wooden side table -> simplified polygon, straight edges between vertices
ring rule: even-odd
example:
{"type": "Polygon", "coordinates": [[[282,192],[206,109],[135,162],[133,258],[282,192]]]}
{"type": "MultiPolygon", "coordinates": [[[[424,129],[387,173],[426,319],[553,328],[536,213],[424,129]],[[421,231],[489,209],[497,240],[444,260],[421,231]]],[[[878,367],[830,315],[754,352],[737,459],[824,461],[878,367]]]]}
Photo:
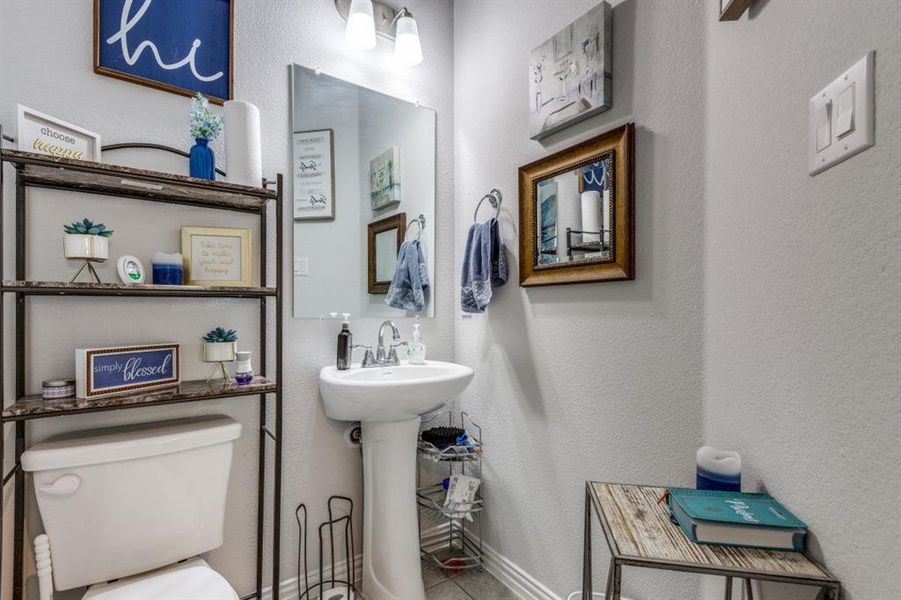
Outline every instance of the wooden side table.
{"type": "Polygon", "coordinates": [[[753,579],[820,587],[821,597],[827,600],[842,600],[841,583],[806,553],[777,551],[748,548],[699,544],[692,542],[679,527],[671,522],[668,507],[657,501],[667,489],[663,487],[593,482],[586,482],[583,554],[583,600],[592,599],[591,540],[592,507],[599,518],[612,556],[605,594],[605,600],[621,600],[622,566],[628,566],[718,575],[726,577],[725,600],[732,600],[732,578],[744,578],[748,600],[754,599],[749,582],[753,579]]]}

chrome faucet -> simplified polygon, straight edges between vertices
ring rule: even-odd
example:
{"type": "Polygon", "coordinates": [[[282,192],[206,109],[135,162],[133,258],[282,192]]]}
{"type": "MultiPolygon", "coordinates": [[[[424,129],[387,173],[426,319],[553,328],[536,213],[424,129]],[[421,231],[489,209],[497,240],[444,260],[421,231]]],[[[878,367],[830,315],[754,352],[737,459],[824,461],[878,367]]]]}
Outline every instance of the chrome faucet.
{"type": "Polygon", "coordinates": [[[401,346],[405,346],[407,342],[400,342],[400,335],[396,324],[389,320],[385,320],[380,326],[378,334],[378,344],[374,361],[367,365],[365,359],[362,367],[375,367],[394,366],[399,365],[399,360],[396,349],[401,346]],[[385,344],[385,332],[386,328],[390,328],[392,336],[392,340],[387,348],[385,344]]]}

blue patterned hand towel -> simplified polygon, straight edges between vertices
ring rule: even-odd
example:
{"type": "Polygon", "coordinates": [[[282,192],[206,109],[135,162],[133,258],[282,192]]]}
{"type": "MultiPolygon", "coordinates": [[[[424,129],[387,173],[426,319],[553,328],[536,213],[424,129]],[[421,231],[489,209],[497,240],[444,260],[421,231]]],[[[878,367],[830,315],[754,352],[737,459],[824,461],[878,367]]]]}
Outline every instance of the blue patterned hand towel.
{"type": "Polygon", "coordinates": [[[463,311],[469,313],[483,313],[491,300],[494,288],[498,288],[506,283],[508,275],[507,271],[506,250],[500,237],[498,221],[493,218],[484,223],[475,223],[470,227],[466,244],[462,267],[461,306],[463,311]]]}
{"type": "Polygon", "coordinates": [[[425,291],[429,284],[428,272],[423,252],[419,240],[404,241],[399,251],[394,275],[385,299],[385,304],[392,307],[412,312],[421,312],[426,306],[425,291]]]}

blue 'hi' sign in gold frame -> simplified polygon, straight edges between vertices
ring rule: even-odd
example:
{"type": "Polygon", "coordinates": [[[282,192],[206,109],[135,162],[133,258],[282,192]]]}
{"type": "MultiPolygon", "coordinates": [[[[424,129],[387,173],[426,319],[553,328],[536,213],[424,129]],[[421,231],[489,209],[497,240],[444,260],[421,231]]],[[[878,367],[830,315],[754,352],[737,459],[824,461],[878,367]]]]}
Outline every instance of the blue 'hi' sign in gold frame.
{"type": "Polygon", "coordinates": [[[232,97],[233,56],[232,52],[233,0],[94,0],[94,72],[188,96],[200,92],[218,104],[232,97]]]}

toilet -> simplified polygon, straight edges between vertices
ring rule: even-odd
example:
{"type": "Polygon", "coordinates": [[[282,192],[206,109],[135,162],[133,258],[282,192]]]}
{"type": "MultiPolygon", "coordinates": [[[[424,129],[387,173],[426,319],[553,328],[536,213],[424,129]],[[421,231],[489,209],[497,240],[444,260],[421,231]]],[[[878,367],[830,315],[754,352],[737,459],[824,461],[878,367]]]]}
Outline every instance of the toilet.
{"type": "Polygon", "coordinates": [[[200,417],[59,435],[30,447],[20,458],[23,469],[32,474],[36,498],[50,546],[53,587],[58,591],[89,586],[83,600],[237,600],[238,596],[230,584],[198,555],[222,546],[227,492],[234,442],[241,434],[241,424],[225,416],[200,417]]]}

